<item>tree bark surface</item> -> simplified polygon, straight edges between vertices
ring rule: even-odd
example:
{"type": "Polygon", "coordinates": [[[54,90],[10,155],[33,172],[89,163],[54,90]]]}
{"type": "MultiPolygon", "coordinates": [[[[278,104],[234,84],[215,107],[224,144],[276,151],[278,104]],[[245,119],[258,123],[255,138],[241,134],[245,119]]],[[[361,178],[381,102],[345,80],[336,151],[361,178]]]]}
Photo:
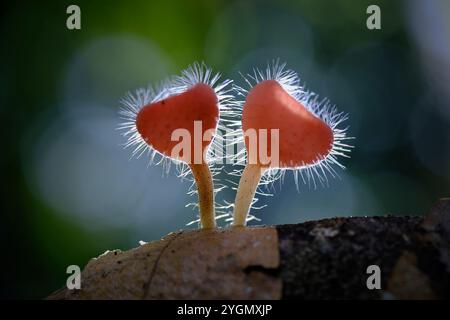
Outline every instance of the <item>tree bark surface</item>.
{"type": "Polygon", "coordinates": [[[425,217],[410,216],[356,217],[336,218],[306,222],[301,224],[186,231],[173,232],[160,240],[147,243],[127,251],[114,250],[106,252],[88,262],[81,275],[81,290],[70,290],[64,287],[50,295],[47,299],[425,299],[450,298],[450,199],[441,199],[425,217]],[[367,273],[367,269],[371,264],[380,267],[381,289],[368,289],[367,284],[368,278],[374,273],[367,273]]]}

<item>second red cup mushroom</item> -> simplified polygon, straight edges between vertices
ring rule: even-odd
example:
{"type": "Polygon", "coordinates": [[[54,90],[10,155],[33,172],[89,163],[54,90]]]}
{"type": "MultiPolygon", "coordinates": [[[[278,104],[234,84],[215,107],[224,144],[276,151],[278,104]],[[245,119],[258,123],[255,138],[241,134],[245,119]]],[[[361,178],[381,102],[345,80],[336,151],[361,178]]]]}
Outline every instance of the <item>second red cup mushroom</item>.
{"type": "Polygon", "coordinates": [[[246,81],[252,85],[248,90],[237,87],[238,92],[245,98],[237,112],[241,114],[242,128],[247,154],[247,162],[241,176],[234,205],[233,226],[242,226],[246,224],[249,211],[254,201],[254,196],[261,179],[265,175],[281,177],[286,170],[293,170],[297,181],[299,172],[303,180],[312,182],[315,186],[315,177],[321,182],[327,182],[327,174],[333,176],[337,175],[333,166],[344,167],[338,160],[339,156],[347,157],[352,147],[344,141],[352,138],[346,136],[346,128],[340,128],[340,124],[348,118],[345,114],[336,112],[336,108],[330,106],[327,100],[319,100],[317,96],[304,90],[296,73],[292,71],[284,69],[285,65],[275,62],[267,68],[266,72],[257,71],[246,81]]]}

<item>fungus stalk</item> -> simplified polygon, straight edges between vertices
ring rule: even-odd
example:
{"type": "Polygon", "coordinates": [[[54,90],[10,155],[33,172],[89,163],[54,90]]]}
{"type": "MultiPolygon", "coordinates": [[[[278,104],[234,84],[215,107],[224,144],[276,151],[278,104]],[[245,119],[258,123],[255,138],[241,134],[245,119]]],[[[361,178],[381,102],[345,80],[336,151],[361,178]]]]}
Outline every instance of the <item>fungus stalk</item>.
{"type": "Polygon", "coordinates": [[[198,205],[199,209],[200,221],[202,228],[212,228],[216,227],[215,213],[214,202],[214,191],[212,175],[208,165],[205,163],[200,164],[191,164],[190,167],[195,180],[198,192],[198,205]]]}
{"type": "Polygon", "coordinates": [[[237,195],[235,200],[235,204],[233,226],[245,226],[248,214],[254,198],[261,177],[264,173],[265,169],[260,166],[256,164],[248,164],[243,171],[239,184],[237,191],[237,195]]]}

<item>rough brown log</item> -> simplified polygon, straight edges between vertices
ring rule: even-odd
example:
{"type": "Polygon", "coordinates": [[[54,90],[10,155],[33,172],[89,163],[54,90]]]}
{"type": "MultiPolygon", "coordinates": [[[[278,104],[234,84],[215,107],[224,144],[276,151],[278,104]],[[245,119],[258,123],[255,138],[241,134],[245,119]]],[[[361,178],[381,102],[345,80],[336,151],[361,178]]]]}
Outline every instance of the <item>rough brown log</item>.
{"type": "Polygon", "coordinates": [[[90,261],[82,272],[82,288],[78,290],[59,289],[47,299],[295,299],[429,299],[450,297],[450,199],[443,199],[424,217],[353,217],[328,219],[293,225],[287,225],[174,232],[159,241],[151,242],[125,252],[119,250],[109,251],[90,261]],[[366,283],[368,277],[367,270],[368,265],[378,265],[381,270],[381,290],[368,290],[366,283]]]}

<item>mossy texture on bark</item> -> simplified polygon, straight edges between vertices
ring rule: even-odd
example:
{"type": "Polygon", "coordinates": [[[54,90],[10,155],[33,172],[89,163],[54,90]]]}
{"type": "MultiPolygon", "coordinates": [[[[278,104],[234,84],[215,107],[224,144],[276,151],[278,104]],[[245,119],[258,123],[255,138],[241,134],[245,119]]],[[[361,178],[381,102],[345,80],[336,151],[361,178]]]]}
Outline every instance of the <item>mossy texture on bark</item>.
{"type": "Polygon", "coordinates": [[[90,261],[81,274],[81,290],[70,290],[63,288],[50,295],[47,299],[421,299],[450,298],[450,199],[443,199],[424,217],[359,217],[335,218],[290,225],[186,231],[175,232],[158,241],[154,241],[125,252],[119,250],[109,251],[90,261]],[[368,265],[378,265],[381,271],[381,290],[369,290],[366,284],[367,278],[371,275],[366,273],[368,265]]]}

